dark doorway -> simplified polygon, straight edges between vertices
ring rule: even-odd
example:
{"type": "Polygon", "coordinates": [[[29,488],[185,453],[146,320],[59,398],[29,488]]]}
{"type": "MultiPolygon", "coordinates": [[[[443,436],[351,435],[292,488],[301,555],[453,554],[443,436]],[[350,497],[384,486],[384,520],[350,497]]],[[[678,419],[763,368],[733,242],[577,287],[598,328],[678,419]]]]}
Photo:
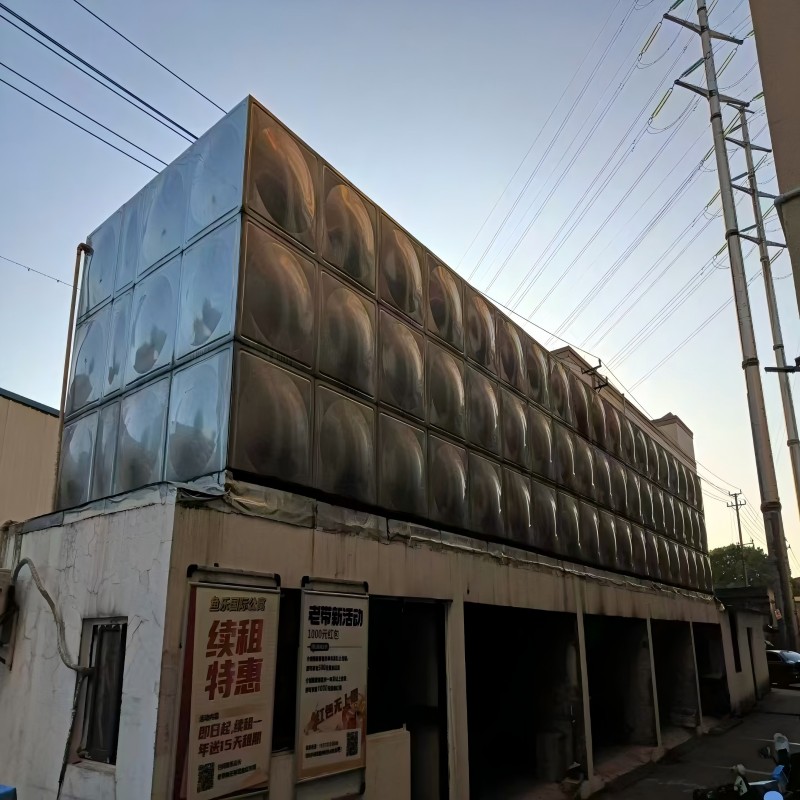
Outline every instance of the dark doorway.
{"type": "Polygon", "coordinates": [[[761,699],[762,695],[757,678],[754,660],[753,637],[753,628],[748,626],[746,629],[747,633],[747,642],[749,651],[750,663],[752,677],[754,689],[754,696],[757,701],[761,699]]]}
{"type": "Polygon", "coordinates": [[[692,623],[694,632],[695,649],[700,689],[702,711],[704,715],[720,718],[730,713],[730,699],[728,690],[722,637],[719,625],[710,623],[692,623]]]}
{"type": "Polygon", "coordinates": [[[658,620],[651,620],[651,628],[660,724],[663,731],[673,728],[695,729],[700,722],[697,698],[697,686],[694,657],[692,648],[690,623],[686,622],[658,620]]]}
{"type": "Polygon", "coordinates": [[[576,623],[575,615],[465,603],[465,641],[470,778],[470,797],[474,800],[490,800],[526,795],[535,784],[563,781],[572,761],[584,761],[585,743],[583,733],[576,623]]]}
{"type": "Polygon", "coordinates": [[[584,617],[593,748],[596,760],[604,749],[627,745],[656,745],[656,736],[649,645],[645,620],[588,615],[584,617]]]}
{"type": "Polygon", "coordinates": [[[446,665],[445,644],[445,603],[371,596],[369,611],[368,693],[369,701],[367,720],[368,734],[400,729],[405,726],[410,733],[411,795],[416,800],[445,800],[449,795],[448,772],[446,665]]]}

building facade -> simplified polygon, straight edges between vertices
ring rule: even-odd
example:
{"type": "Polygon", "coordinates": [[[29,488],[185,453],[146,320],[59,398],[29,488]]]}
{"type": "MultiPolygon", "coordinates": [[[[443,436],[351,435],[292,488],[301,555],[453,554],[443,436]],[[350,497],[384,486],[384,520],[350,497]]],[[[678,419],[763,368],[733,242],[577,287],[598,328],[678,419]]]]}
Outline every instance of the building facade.
{"type": "Polygon", "coordinates": [[[41,798],[205,798],[232,797],[509,798],[566,784],[586,796],[751,703],[767,679],[761,619],[742,613],[733,624],[712,593],[702,498],[690,429],[674,414],[650,421],[570,347],[550,353],[421,245],[254,101],[248,98],[91,235],[80,292],[54,513],[2,529],[0,706],[11,723],[0,727],[0,781],[41,798]]]}

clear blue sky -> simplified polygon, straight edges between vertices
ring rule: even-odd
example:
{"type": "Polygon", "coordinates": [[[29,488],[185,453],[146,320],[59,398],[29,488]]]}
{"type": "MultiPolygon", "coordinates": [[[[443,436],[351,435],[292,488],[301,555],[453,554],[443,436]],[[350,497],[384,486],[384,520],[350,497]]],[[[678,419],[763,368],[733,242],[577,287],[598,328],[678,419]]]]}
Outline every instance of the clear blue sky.
{"type": "MultiPolygon", "coordinates": [[[[608,268],[617,267],[585,311],[561,335],[599,355],[627,387],[632,387],[732,293],[726,258],[699,272],[723,242],[723,222],[701,215],[718,186],[711,159],[642,239],[640,233],[693,171],[711,145],[706,107],[683,112],[693,98],[676,89],[648,130],[643,125],[673,79],[701,56],[694,35],[665,24],[640,60],[636,56],[669,2],[640,0],[632,12],[627,0],[582,0],[569,4],[525,0],[368,2],[219,0],[119,3],[85,0],[87,5],[228,109],[251,93],[449,264],[485,288],[534,214],[537,218],[489,292],[505,303],[532,267],[544,269],[516,310],[554,331],[608,268]],[[687,281],[709,277],[652,336],[615,368],[614,356],[687,281]],[[665,255],[652,276],[675,260],[651,292],[622,307],[590,335],[642,275],[665,255]],[[466,249],[530,147],[529,155],[474,245],[466,249]],[[481,256],[538,162],[542,163],[482,262],[481,256]],[[555,253],[548,245],[560,229],[578,223],[555,253]],[[581,199],[597,175],[592,191],[603,187],[591,209],[581,199]],[[597,172],[621,143],[609,169],[597,172]],[[573,261],[571,269],[548,297],[548,292],[573,261]]],[[[70,282],[75,245],[151,178],[151,173],[0,84],[0,254],[70,282]]],[[[743,490],[750,505],[744,515],[746,537],[763,538],[735,315],[730,305],[679,352],[634,389],[633,396],[654,416],[677,412],[694,431],[697,458],[723,480],[743,490]]],[[[68,289],[0,260],[0,386],[54,406],[58,404],[69,301],[68,289]]],[[[217,120],[219,112],[155,66],[68,0],[7,0],[7,4],[197,134],[217,120]]],[[[0,22],[0,60],[170,162],[186,144],[63,63],[4,22],[0,22]]],[[[763,376],[789,540],[800,558],[800,532],[776,379],[763,376]]],[[[761,91],[752,37],[738,51],[722,77],[721,85],[748,98],[761,91]]],[[[777,281],[788,359],[800,354],[800,327],[791,278],[777,281]]],[[[732,541],[732,513],[706,493],[706,508],[712,547],[732,541]]],[[[751,295],[762,362],[773,360],[762,281],[753,281],[751,295]]],[[[721,28],[749,32],[747,2],[720,0],[711,17],[721,28]]],[[[774,169],[767,163],[759,173],[764,187],[774,187],[774,169]]],[[[777,277],[789,274],[786,256],[774,264],[777,277]]],[[[23,82],[0,67],[0,77],[23,87],[23,82]]],[[[762,112],[751,123],[756,134],[766,123],[762,112]]],[[[677,12],[691,16],[694,4],[687,0],[677,12]]],[[[718,67],[732,48],[719,45],[718,67]]],[[[740,217],[750,223],[749,206],[742,202],[740,217]]],[[[749,257],[750,275],[758,271],[758,260],[749,257]]],[[[710,217],[719,211],[718,201],[705,212],[710,217]]]]}

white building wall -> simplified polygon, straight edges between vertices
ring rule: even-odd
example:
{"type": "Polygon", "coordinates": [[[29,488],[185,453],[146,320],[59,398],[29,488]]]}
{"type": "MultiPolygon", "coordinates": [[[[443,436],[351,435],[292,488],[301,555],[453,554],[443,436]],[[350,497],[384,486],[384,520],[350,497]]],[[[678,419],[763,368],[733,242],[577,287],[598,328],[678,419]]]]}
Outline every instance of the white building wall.
{"type": "Polygon", "coordinates": [[[159,691],[164,618],[175,493],[154,491],[145,506],[78,520],[56,527],[11,536],[6,543],[3,567],[11,567],[20,558],[30,557],[64,618],[68,651],[73,659],[78,656],[84,618],[127,617],[128,627],[117,766],[113,767],[77,762],[66,767],[62,792],[58,795],[60,776],[71,731],[77,676],[58,659],[55,621],[24,567],[17,582],[17,600],[20,610],[12,668],[0,667],[0,782],[16,787],[20,798],[75,800],[139,800],[150,797],[154,756],[154,735],[159,691]]]}

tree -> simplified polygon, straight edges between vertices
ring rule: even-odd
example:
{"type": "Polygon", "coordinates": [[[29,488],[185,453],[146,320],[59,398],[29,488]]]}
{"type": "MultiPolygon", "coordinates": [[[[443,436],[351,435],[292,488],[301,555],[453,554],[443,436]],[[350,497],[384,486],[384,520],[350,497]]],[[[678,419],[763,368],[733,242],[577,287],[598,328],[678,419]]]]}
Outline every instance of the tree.
{"type": "Polygon", "coordinates": [[[773,586],[777,580],[773,567],[769,563],[767,555],[761,548],[748,546],[742,548],[738,545],[732,544],[711,550],[709,554],[714,585],[720,588],[727,588],[744,586],[742,563],[742,553],[747,567],[748,579],[748,586],[773,586]]]}

